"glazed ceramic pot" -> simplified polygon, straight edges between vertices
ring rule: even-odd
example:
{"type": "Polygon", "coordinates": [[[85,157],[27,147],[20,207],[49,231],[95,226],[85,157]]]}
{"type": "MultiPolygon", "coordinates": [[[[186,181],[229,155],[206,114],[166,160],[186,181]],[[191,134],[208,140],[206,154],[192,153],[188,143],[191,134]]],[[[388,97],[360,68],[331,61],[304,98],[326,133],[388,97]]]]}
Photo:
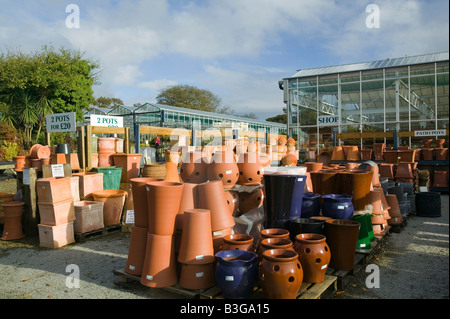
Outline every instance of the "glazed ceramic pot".
{"type": "Polygon", "coordinates": [[[237,165],[239,170],[239,174],[238,183],[241,185],[260,185],[263,177],[263,165],[260,160],[258,153],[250,153],[246,152],[246,153],[239,154],[237,165]]]}
{"type": "Polygon", "coordinates": [[[103,210],[104,224],[105,226],[114,225],[120,224],[122,214],[125,202],[127,195],[127,191],[121,190],[103,190],[92,193],[95,201],[104,203],[103,210]]]}
{"type": "Polygon", "coordinates": [[[300,218],[301,214],[302,204],[306,181],[306,175],[275,174],[264,174],[264,182],[265,198],[264,202],[266,217],[264,223],[264,228],[281,228],[285,227],[285,222],[291,219],[300,218]]]}
{"type": "Polygon", "coordinates": [[[127,260],[124,271],[129,274],[134,275],[140,276],[142,272],[146,249],[148,233],[148,228],[137,227],[133,225],[131,231],[130,241],[127,260]]]}
{"type": "Polygon", "coordinates": [[[260,237],[257,246],[257,252],[262,241],[263,240],[267,238],[283,238],[291,240],[290,239],[290,234],[289,230],[281,228],[265,228],[267,229],[262,229],[260,232],[260,237]]]}
{"type": "Polygon", "coordinates": [[[197,188],[198,184],[192,183],[183,183],[183,189],[179,208],[178,213],[176,217],[175,226],[177,230],[182,230],[183,224],[184,211],[190,209],[194,209],[198,207],[198,192],[197,188]]]}
{"type": "Polygon", "coordinates": [[[147,241],[145,254],[140,281],[141,284],[148,287],[168,287],[176,284],[178,280],[176,265],[176,259],[173,236],[171,235],[159,235],[148,233],[147,237],[147,241]]]}
{"type": "Polygon", "coordinates": [[[371,245],[371,241],[374,241],[375,239],[371,217],[371,214],[365,214],[361,215],[353,216],[352,220],[359,222],[361,225],[358,235],[357,245],[356,249],[361,250],[368,250],[372,248],[371,245]]]}
{"type": "Polygon", "coordinates": [[[207,163],[202,155],[202,152],[190,151],[185,154],[182,163],[180,167],[180,176],[183,182],[192,183],[197,183],[197,184],[205,182],[208,180],[207,173],[207,163]]]}
{"type": "Polygon", "coordinates": [[[261,240],[259,245],[258,246],[257,252],[259,260],[263,259],[262,258],[262,254],[265,250],[272,249],[283,249],[294,250],[293,243],[291,239],[287,238],[263,238],[265,239],[261,240]]]}
{"type": "Polygon", "coordinates": [[[148,211],[147,196],[146,183],[151,182],[164,180],[162,179],[147,177],[138,178],[134,178],[130,179],[130,183],[132,191],[133,201],[136,205],[133,205],[134,213],[134,225],[141,228],[149,228],[148,211]]]}
{"type": "Polygon", "coordinates": [[[214,286],[216,282],[215,277],[215,263],[209,263],[207,264],[181,264],[179,283],[180,286],[186,289],[195,290],[202,289],[206,289],[214,286]]]}
{"type": "Polygon", "coordinates": [[[323,220],[308,218],[302,218],[296,219],[289,220],[289,226],[290,238],[294,242],[297,235],[303,233],[311,233],[320,234],[324,235],[325,221],[323,220]]]}
{"type": "Polygon", "coordinates": [[[338,172],[338,180],[340,191],[340,193],[345,194],[352,196],[352,200],[355,211],[361,211],[365,210],[368,203],[368,195],[371,189],[371,186],[373,173],[372,171],[356,170],[350,170],[348,171],[342,171],[338,172]]]}
{"type": "Polygon", "coordinates": [[[352,196],[343,194],[330,194],[322,196],[323,201],[322,208],[322,215],[334,219],[351,219],[354,212],[354,208],[352,200],[352,196]]]}
{"type": "Polygon", "coordinates": [[[239,210],[239,193],[235,191],[227,190],[229,191],[225,191],[225,193],[226,201],[232,215],[232,216],[236,216],[236,217],[240,215],[239,210]]]}
{"type": "Polygon", "coordinates": [[[209,209],[211,213],[211,223],[212,231],[216,231],[221,230],[232,227],[235,223],[226,202],[225,191],[222,182],[217,180],[215,181],[206,182],[198,185],[199,208],[205,209],[209,209]]]}
{"type": "Polygon", "coordinates": [[[360,222],[349,220],[335,219],[325,220],[327,239],[327,243],[331,251],[331,258],[329,267],[340,270],[352,270],[354,267],[354,260],[360,226],[360,222]]]}
{"type": "Polygon", "coordinates": [[[317,171],[311,171],[310,174],[313,188],[314,192],[321,195],[334,194],[337,192],[338,182],[338,178],[337,171],[327,170],[321,170],[317,171]]]}
{"type": "Polygon", "coordinates": [[[183,228],[181,238],[180,248],[177,261],[184,264],[208,264],[214,262],[214,252],[210,216],[210,211],[205,209],[191,209],[189,210],[185,210],[183,220],[183,228]]]}
{"type": "Polygon", "coordinates": [[[238,180],[239,176],[239,170],[235,160],[234,153],[233,151],[216,151],[212,157],[210,162],[207,166],[207,176],[210,181],[214,180],[218,180],[222,181],[224,189],[228,189],[233,188],[238,180]]]}
{"type": "Polygon", "coordinates": [[[148,214],[149,225],[148,226],[150,233],[160,235],[173,235],[175,232],[175,225],[176,217],[179,211],[180,204],[183,190],[183,183],[170,182],[166,181],[155,181],[146,183],[148,214]]]}
{"type": "Polygon", "coordinates": [[[242,250],[224,250],[226,251],[221,251],[216,254],[217,266],[216,264],[215,275],[217,284],[220,288],[223,297],[229,299],[244,299],[249,297],[252,293],[258,277],[258,257],[256,253],[242,250]]]}
{"type": "Polygon", "coordinates": [[[260,188],[253,191],[254,192],[249,192],[243,191],[239,192],[239,214],[241,215],[246,213],[253,209],[257,208],[263,204],[264,198],[264,193],[262,188],[260,188]]]}
{"type": "Polygon", "coordinates": [[[302,218],[307,218],[320,215],[320,198],[321,198],[320,194],[313,193],[309,192],[307,192],[303,194],[302,206],[301,215],[302,218]]]}
{"type": "Polygon", "coordinates": [[[265,298],[268,299],[295,299],[299,289],[303,281],[303,269],[298,259],[298,255],[295,251],[279,249],[271,249],[263,252],[263,257],[260,264],[258,274],[259,281],[265,298]]]}
{"type": "Polygon", "coordinates": [[[24,167],[25,167],[25,156],[16,156],[14,157],[13,157],[15,168],[14,168],[16,172],[22,172],[24,167]]]}
{"type": "Polygon", "coordinates": [[[250,251],[254,252],[255,250],[254,238],[252,236],[245,234],[231,234],[223,237],[223,243],[220,249],[221,251],[228,250],[233,250],[237,249],[241,250],[250,251]]]}
{"type": "Polygon", "coordinates": [[[15,240],[23,238],[24,234],[22,228],[22,221],[23,207],[25,203],[21,201],[10,201],[2,203],[4,218],[4,223],[3,234],[1,238],[3,240],[15,240]]]}
{"type": "Polygon", "coordinates": [[[299,257],[298,258],[303,268],[303,281],[311,283],[316,283],[323,282],[331,257],[331,252],[324,235],[319,234],[303,233],[296,236],[294,245],[294,249],[297,253],[299,257]]]}

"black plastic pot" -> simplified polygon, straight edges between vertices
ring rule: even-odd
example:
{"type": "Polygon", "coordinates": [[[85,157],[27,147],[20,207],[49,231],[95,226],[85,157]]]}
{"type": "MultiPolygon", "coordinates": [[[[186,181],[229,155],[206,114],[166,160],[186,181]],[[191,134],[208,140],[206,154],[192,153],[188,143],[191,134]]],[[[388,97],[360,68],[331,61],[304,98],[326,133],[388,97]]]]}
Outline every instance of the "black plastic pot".
{"type": "Polygon", "coordinates": [[[441,198],[439,192],[420,192],[416,193],[415,197],[416,215],[424,217],[441,217],[441,198]]]}
{"type": "Polygon", "coordinates": [[[69,144],[57,144],[56,151],[56,153],[70,154],[71,152],[71,148],[69,144]]]}
{"type": "Polygon", "coordinates": [[[325,235],[325,220],[314,219],[308,218],[301,218],[289,220],[289,228],[291,240],[295,241],[296,235],[303,233],[314,233],[318,234],[325,235]]]}

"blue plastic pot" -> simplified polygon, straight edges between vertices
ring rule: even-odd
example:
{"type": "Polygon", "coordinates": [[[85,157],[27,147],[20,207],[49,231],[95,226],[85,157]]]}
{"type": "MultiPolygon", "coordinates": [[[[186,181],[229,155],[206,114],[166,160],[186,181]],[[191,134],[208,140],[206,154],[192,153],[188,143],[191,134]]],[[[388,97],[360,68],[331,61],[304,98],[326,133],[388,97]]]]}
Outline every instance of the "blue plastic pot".
{"type": "Polygon", "coordinates": [[[220,287],[223,297],[229,299],[244,299],[249,297],[253,291],[258,275],[258,255],[254,252],[239,250],[225,250],[217,253],[216,255],[217,263],[215,273],[217,285],[220,287]]]}
{"type": "Polygon", "coordinates": [[[302,206],[301,213],[301,218],[308,218],[314,216],[319,216],[320,214],[320,199],[321,195],[320,194],[310,193],[308,192],[303,194],[302,206]]]}
{"type": "Polygon", "coordinates": [[[322,215],[334,219],[342,219],[349,220],[353,217],[354,207],[352,201],[352,196],[343,194],[330,194],[321,196],[323,200],[322,209],[322,215]]]}

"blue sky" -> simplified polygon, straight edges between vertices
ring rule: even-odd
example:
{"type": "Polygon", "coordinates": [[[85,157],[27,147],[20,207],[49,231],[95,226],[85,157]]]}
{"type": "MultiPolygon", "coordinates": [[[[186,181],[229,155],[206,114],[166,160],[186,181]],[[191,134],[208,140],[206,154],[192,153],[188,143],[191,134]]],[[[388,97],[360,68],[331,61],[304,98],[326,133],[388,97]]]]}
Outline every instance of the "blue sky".
{"type": "Polygon", "coordinates": [[[295,73],[299,69],[360,62],[445,51],[449,51],[449,2],[442,0],[419,1],[393,0],[346,1],[316,0],[128,0],[121,1],[98,0],[0,0],[0,51],[11,49],[26,52],[39,50],[45,44],[83,50],[88,57],[101,62],[101,85],[94,87],[95,95],[121,98],[127,106],[136,103],[154,102],[160,90],[170,85],[187,84],[212,91],[238,115],[252,112],[262,119],[282,113],[284,105],[278,81],[295,73]],[[66,28],[66,7],[74,3],[80,8],[80,28],[66,28]],[[366,28],[366,20],[369,15],[365,8],[370,4],[376,4],[380,10],[380,28],[366,28]]]}

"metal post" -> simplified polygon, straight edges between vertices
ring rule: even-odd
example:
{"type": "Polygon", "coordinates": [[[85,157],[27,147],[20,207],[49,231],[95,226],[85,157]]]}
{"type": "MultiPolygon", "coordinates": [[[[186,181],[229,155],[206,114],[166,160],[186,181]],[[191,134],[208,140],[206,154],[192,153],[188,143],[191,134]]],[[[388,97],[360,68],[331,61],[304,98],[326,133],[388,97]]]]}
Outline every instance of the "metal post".
{"type": "Polygon", "coordinates": [[[140,153],[140,124],[138,124],[134,123],[134,130],[135,148],[135,153],[140,153]]]}

